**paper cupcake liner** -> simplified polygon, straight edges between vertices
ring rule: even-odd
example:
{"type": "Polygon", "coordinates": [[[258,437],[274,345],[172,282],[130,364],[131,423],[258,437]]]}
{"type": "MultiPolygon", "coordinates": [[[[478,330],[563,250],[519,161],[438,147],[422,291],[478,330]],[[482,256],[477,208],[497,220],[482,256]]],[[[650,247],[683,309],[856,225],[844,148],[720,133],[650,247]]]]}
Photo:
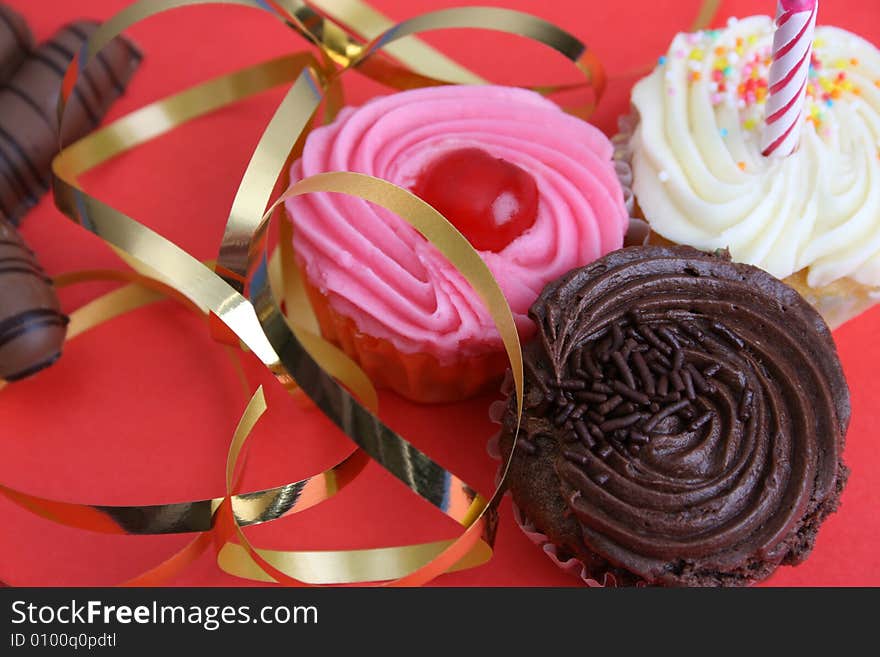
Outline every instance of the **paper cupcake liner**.
{"type": "MultiPolygon", "coordinates": [[[[545,555],[562,571],[578,579],[589,588],[618,587],[617,581],[613,573],[591,573],[584,563],[575,557],[563,554],[560,550],[524,513],[512,500],[513,516],[517,525],[530,541],[540,548],[545,555]]],[[[490,405],[488,413],[491,421],[500,425],[506,411],[508,397],[513,392],[513,378],[508,370],[501,385],[501,392],[505,398],[494,402],[490,405]]],[[[487,451],[490,457],[500,462],[496,474],[496,485],[501,478],[503,466],[499,443],[501,432],[497,432],[488,440],[487,451]]]]}
{"type": "MultiPolygon", "coordinates": [[[[530,541],[540,548],[543,552],[557,567],[570,576],[580,579],[582,583],[591,588],[617,587],[617,582],[613,575],[607,572],[603,577],[601,582],[592,575],[581,561],[575,558],[561,555],[559,548],[529,520],[517,505],[513,501],[512,506],[514,519],[517,525],[530,541]]],[[[487,451],[494,460],[502,461],[499,446],[500,433],[495,433],[487,443],[487,451]]],[[[490,408],[490,419],[500,423],[500,416],[494,417],[493,408],[498,404],[502,404],[502,413],[505,402],[495,402],[490,408]]],[[[502,468],[501,464],[496,474],[496,483],[500,480],[502,468]]]]}
{"type": "MultiPolygon", "coordinates": [[[[793,288],[819,312],[832,330],[838,327],[880,303],[880,287],[865,286],[849,278],[844,278],[822,287],[815,288],[808,285],[806,271],[802,270],[784,278],[783,282],[793,288]]],[[[646,221],[632,190],[633,177],[631,140],[641,120],[633,107],[630,114],[621,116],[618,121],[618,134],[613,137],[615,164],[619,172],[619,176],[628,174],[628,182],[624,188],[630,192],[627,198],[627,207],[633,217],[631,221],[633,240],[628,239],[628,245],[637,243],[635,239],[639,237],[643,238],[642,244],[670,245],[672,242],[651,231],[650,226],[646,221]]]]}
{"type": "Polygon", "coordinates": [[[360,331],[353,320],[333,309],[328,298],[311,285],[304,273],[302,279],[324,337],[337,345],[351,358],[358,362],[373,383],[379,387],[393,390],[402,396],[418,403],[449,403],[462,400],[489,391],[496,386],[508,366],[505,351],[496,351],[460,358],[450,363],[441,363],[435,356],[425,353],[405,353],[400,351],[389,341],[368,335],[360,331]]]}
{"type": "Polygon", "coordinates": [[[650,228],[638,210],[633,189],[633,174],[629,144],[631,132],[621,133],[611,139],[614,146],[614,164],[616,173],[623,189],[625,206],[629,217],[629,225],[624,242],[624,246],[637,246],[647,244],[650,236],[650,228]]]}

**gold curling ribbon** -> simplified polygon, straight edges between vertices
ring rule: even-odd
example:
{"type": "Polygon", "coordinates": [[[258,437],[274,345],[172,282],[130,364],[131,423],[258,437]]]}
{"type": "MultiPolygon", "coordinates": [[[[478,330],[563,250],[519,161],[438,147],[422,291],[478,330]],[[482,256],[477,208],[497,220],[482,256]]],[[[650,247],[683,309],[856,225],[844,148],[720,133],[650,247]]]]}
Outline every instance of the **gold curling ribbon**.
{"type": "MultiPolygon", "coordinates": [[[[44,518],[64,525],[101,533],[142,534],[207,531],[212,528],[212,516],[226,498],[172,504],[130,507],[75,504],[55,501],[28,495],[0,485],[0,492],[13,502],[44,518]]],[[[345,488],[361,472],[368,460],[354,452],[327,471],[293,483],[267,490],[233,496],[232,504],[238,523],[245,525],[266,522],[310,508],[345,488]]],[[[169,297],[195,310],[187,300],[162,284],[132,272],[97,270],[56,277],[56,286],[61,287],[83,282],[107,280],[131,282],[86,304],[72,313],[67,342],[114,318],[169,297]]],[[[158,566],[128,581],[126,585],[149,586],[160,585],[179,573],[206,549],[215,538],[209,533],[204,533],[158,566]]],[[[234,368],[248,396],[251,389],[235,355],[230,351],[234,368]]],[[[357,389],[359,381],[347,381],[343,372],[340,377],[352,389],[357,389]]],[[[375,401],[375,391],[367,379],[371,397],[367,403],[375,401]]]]}
{"type": "MultiPolygon", "coordinates": [[[[76,152],[75,148],[71,150],[68,154],[72,154],[68,164],[70,176],[70,180],[75,183],[76,174],[71,173],[79,168],[80,173],[117,154],[139,143],[141,143],[191,118],[196,115],[210,110],[209,106],[211,97],[215,100],[215,108],[232,102],[236,99],[250,95],[247,91],[243,91],[240,85],[245,85],[253,80],[252,75],[258,75],[271,74],[270,67],[265,68],[261,65],[253,68],[250,72],[244,73],[237,82],[240,84],[233,83],[231,86],[228,84],[233,76],[228,76],[214,82],[221,88],[223,92],[232,92],[218,97],[215,93],[219,90],[215,88],[205,89],[194,89],[191,96],[187,97],[190,92],[184,92],[184,94],[179,94],[177,98],[180,102],[176,108],[174,102],[169,102],[164,107],[158,103],[144,110],[152,109],[157,110],[161,113],[172,117],[164,128],[157,128],[158,122],[153,122],[154,126],[152,130],[148,129],[144,130],[140,120],[146,118],[143,114],[138,115],[137,120],[129,120],[130,126],[137,129],[131,131],[128,139],[119,139],[119,133],[113,134],[113,131],[101,131],[97,134],[92,136],[96,138],[92,144],[91,142],[92,138],[88,138],[76,146],[80,146],[80,153],[76,152]],[[111,137],[110,142],[95,148],[95,144],[101,143],[98,137],[103,134],[106,137],[111,137]],[[199,110],[189,115],[189,110],[199,106],[199,110]],[[77,163],[75,155],[79,155],[83,157],[81,161],[77,163]],[[179,110],[179,112],[167,112],[175,109],[179,110]],[[200,101],[208,101],[202,106],[200,101]],[[118,142],[113,144],[114,140],[119,140],[118,142]]],[[[223,498],[227,501],[231,499],[231,474],[234,470],[234,465],[240,452],[240,448],[247,436],[247,432],[242,433],[244,427],[250,427],[256,420],[260,413],[257,413],[255,417],[249,419],[248,416],[256,412],[253,405],[258,403],[256,396],[248,409],[237,432],[229,455],[236,458],[230,458],[231,469],[228,468],[227,489],[227,498],[223,498]]],[[[425,555],[419,557],[414,550],[413,554],[417,557],[409,564],[398,562],[398,567],[394,574],[390,574],[391,577],[398,576],[412,566],[414,568],[435,553],[441,551],[446,546],[452,546],[448,552],[455,552],[454,548],[456,543],[463,545],[476,543],[471,539],[470,541],[466,540],[468,534],[476,534],[472,531],[476,523],[471,525],[470,530],[466,531],[463,539],[454,543],[444,542],[437,544],[426,544],[426,546],[416,546],[423,550],[426,550],[425,555]]],[[[388,560],[395,561],[399,555],[395,552],[396,548],[391,548],[389,552],[384,553],[382,548],[376,551],[354,551],[359,553],[359,558],[353,561],[367,563],[371,557],[370,555],[381,564],[388,560]]],[[[361,581],[377,579],[383,579],[388,577],[390,570],[380,568],[362,568],[353,575],[345,579],[348,581],[361,581]]],[[[103,209],[99,204],[91,208],[87,196],[83,194],[77,194],[75,192],[72,196],[75,200],[74,202],[80,204],[77,210],[85,209],[87,211],[81,215],[77,212],[78,218],[87,220],[95,218],[95,209],[100,215],[103,209]]],[[[183,1],[163,3],[151,3],[153,11],[144,13],[157,13],[162,9],[174,6],[181,6],[191,4],[208,4],[205,2],[195,1],[183,1]],[[164,3],[167,6],[162,8],[156,6],[164,3]]],[[[279,559],[279,555],[289,555],[293,553],[283,553],[265,552],[266,555],[277,564],[285,560],[283,558],[279,559]]],[[[92,55],[99,50],[101,46],[100,34],[96,36],[90,46],[92,55]]],[[[321,580],[320,572],[312,572],[311,577],[314,581],[340,581],[339,578],[332,578],[321,580]]],[[[308,566],[309,558],[314,558],[315,553],[301,553],[304,557],[297,561],[308,566]]],[[[426,571],[423,575],[429,577],[438,573],[432,572],[437,568],[432,568],[429,562],[427,565],[421,568],[426,571]]],[[[68,77],[65,82],[65,88],[69,96],[71,90],[74,78],[70,77],[70,71],[68,77]]],[[[309,567],[304,570],[296,571],[295,565],[292,569],[297,572],[304,578],[309,579],[309,567]]],[[[238,519],[234,519],[235,528],[241,539],[246,540],[240,530],[238,519]]],[[[223,4],[232,4],[253,5],[250,2],[231,0],[223,4]]],[[[194,543],[187,547],[179,556],[186,556],[188,550],[192,547],[198,544],[201,539],[197,539],[194,543]]],[[[423,27],[419,23],[419,19],[414,19],[412,33],[423,27]]],[[[419,577],[416,575],[403,583],[418,583],[419,577]]],[[[55,169],[60,178],[64,169],[64,166],[59,166],[55,169]]],[[[265,579],[265,577],[258,575],[259,571],[253,571],[252,576],[265,579]]],[[[191,299],[199,300],[199,295],[191,295],[191,299]]],[[[290,281],[289,274],[284,274],[284,280],[290,281]]],[[[71,191],[76,192],[75,187],[70,187],[67,191],[71,191]]],[[[153,270],[152,265],[147,265],[146,270],[153,270]]],[[[328,572],[324,567],[317,569],[323,572],[328,572]]],[[[381,38],[375,42],[381,46],[382,40],[381,38]]],[[[337,94],[336,107],[340,104],[337,94]]],[[[466,565],[466,559],[458,563],[466,565]]],[[[137,578],[129,583],[138,583],[137,578]]],[[[593,70],[587,64],[587,71],[593,70]]],[[[232,548],[233,544],[229,544],[226,548],[232,548]]],[[[203,300],[211,298],[208,294],[203,300]]],[[[265,222],[268,218],[268,214],[263,220],[265,222]]],[[[301,338],[305,333],[299,332],[301,338]]],[[[127,119],[135,119],[133,115],[127,119]]],[[[108,40],[113,37],[110,36],[105,38],[108,40]]],[[[337,86],[333,91],[339,91],[337,86]]],[[[463,550],[459,549],[460,553],[464,554],[463,550]]],[[[121,241],[126,244],[124,237],[121,241]]],[[[250,335],[252,340],[256,336],[250,335]]],[[[430,29],[430,20],[427,25],[430,29]]],[[[92,232],[101,232],[99,229],[92,232]]],[[[87,58],[83,58],[83,64],[87,58]]],[[[150,124],[149,119],[145,123],[150,124]]],[[[258,559],[253,563],[259,563],[258,559]]],[[[63,196],[63,188],[62,193],[58,196],[63,196]]],[[[253,551],[249,548],[248,553],[253,551]]],[[[441,236],[443,231],[439,230],[441,236]]],[[[201,88],[207,85],[200,85],[201,88]]],[[[71,67],[72,72],[75,67],[71,67]]],[[[131,258],[126,259],[131,262],[131,258]]],[[[317,348],[315,344],[312,348],[317,348]]],[[[279,3],[282,4],[291,4],[289,3],[279,3]]],[[[160,266],[159,271],[163,270],[160,266]]],[[[539,32],[539,28],[535,28],[539,32]]],[[[453,237],[453,245],[455,241],[453,237]]],[[[245,320],[244,324],[248,324],[245,320]]],[[[294,324],[294,332],[296,332],[294,324]]],[[[314,571],[314,567],[310,570],[314,571]]]]}
{"type": "Polygon", "coordinates": [[[714,20],[720,9],[722,0],[704,0],[692,25],[689,30],[691,32],[697,32],[708,28],[714,20]]]}
{"type": "MultiPolygon", "coordinates": [[[[416,38],[408,37],[387,46],[388,54],[405,63],[413,72],[425,76],[437,76],[445,80],[461,84],[487,84],[485,79],[463,67],[442,53],[416,38]]],[[[367,4],[358,0],[311,0],[311,4],[327,16],[353,28],[357,34],[367,40],[371,40],[394,27],[394,22],[367,4]]]]}
{"type": "MultiPolygon", "coordinates": [[[[235,331],[239,338],[269,366],[278,368],[279,377],[283,382],[288,376],[264,340],[273,332],[266,325],[282,316],[271,307],[268,315],[260,314],[266,332],[261,335],[255,330],[253,309],[232,288],[206,276],[204,271],[181,251],[155,234],[83,193],[75,185],[76,176],[82,172],[73,170],[62,154],[56,161],[56,201],[59,206],[126,255],[130,261],[140,261],[141,267],[157,273],[160,280],[175,283],[175,287],[203,310],[209,310],[235,331]],[[67,177],[73,184],[64,183],[67,177]]],[[[362,436],[352,436],[375,457],[382,452],[375,447],[384,441],[396,439],[401,450],[408,453],[410,465],[417,459],[420,469],[436,468],[441,475],[429,483],[440,484],[445,498],[460,497],[471,502],[456,509],[447,502],[433,501],[450,515],[468,526],[462,538],[449,544],[438,558],[420,566],[416,572],[403,579],[403,583],[415,583],[434,576],[466,555],[470,548],[478,542],[484,526],[483,517],[489,508],[472,490],[393,433],[338,387],[329,389],[335,393],[335,401],[346,404],[348,413],[372,418],[374,425],[381,430],[367,440],[362,436]],[[440,562],[448,561],[441,569],[440,562]]],[[[517,363],[520,354],[518,340],[510,312],[495,282],[482,261],[460,234],[424,203],[400,189],[405,196],[390,195],[391,201],[421,204],[438,225],[423,227],[424,231],[445,235],[446,245],[440,247],[463,249],[461,257],[466,264],[470,258],[469,271],[484,274],[485,281],[477,281],[476,287],[485,297],[493,300],[493,305],[505,310],[499,322],[513,361],[519,365],[517,377],[521,385],[521,363],[517,363]]],[[[318,93],[314,94],[312,102],[303,97],[303,91],[316,90],[321,80],[313,68],[303,73],[296,86],[296,94],[288,94],[278,114],[297,112],[298,125],[305,127],[317,107],[318,93]]],[[[281,331],[279,345],[301,349],[299,357],[308,356],[306,367],[315,365],[311,356],[289,330],[286,336],[281,331]]],[[[430,492],[423,482],[419,482],[421,492],[413,482],[410,487],[428,500],[430,492]]],[[[258,148],[251,163],[274,159],[258,148]]],[[[68,96],[76,77],[67,77],[62,104],[68,96]]],[[[322,186],[312,183],[311,188],[304,184],[301,192],[322,191],[322,186]]],[[[362,193],[376,201],[382,200],[369,195],[369,186],[360,181],[362,193]]],[[[261,226],[250,234],[252,243],[258,241],[261,226]]],[[[323,373],[325,380],[315,379],[320,384],[337,386],[323,373]]],[[[237,520],[232,516],[240,541],[245,542],[237,520]]],[[[403,479],[411,468],[398,468],[397,475],[403,479]]],[[[312,395],[321,406],[320,390],[314,387],[312,395]]],[[[331,417],[345,430],[345,417],[331,417]]],[[[464,18],[461,13],[451,14],[449,18],[461,22],[464,18]]],[[[420,27],[416,20],[411,29],[430,27],[430,22],[420,27]]],[[[230,468],[234,470],[237,454],[230,460],[230,468]]],[[[250,191],[243,187],[241,194],[244,199],[250,191]]],[[[238,257],[250,255],[239,248],[238,257]]],[[[263,189],[271,189],[272,185],[264,181],[263,189]]],[[[325,405],[324,412],[336,410],[325,405]]],[[[388,196],[388,190],[383,188],[379,191],[388,196]]],[[[563,43],[560,50],[573,44],[563,43]]],[[[94,38],[100,43],[100,33],[94,38]]],[[[286,352],[281,349],[282,360],[286,352]]],[[[109,159],[108,155],[97,160],[109,159]]],[[[473,282],[473,273],[468,277],[473,282]]],[[[329,581],[340,581],[337,577],[329,581]]],[[[262,145],[272,142],[261,141],[262,145]]]]}
{"type": "MultiPolygon", "coordinates": [[[[298,194],[327,191],[351,194],[386,208],[407,220],[444,254],[482,296],[500,333],[512,365],[519,404],[522,400],[522,364],[518,338],[509,308],[484,262],[459,233],[429,206],[410,193],[386,182],[362,175],[341,172],[322,174],[296,183],[257,221],[259,209],[264,206],[285,161],[283,157],[272,158],[266,143],[275,145],[291,138],[289,126],[306,124],[318,104],[300,104],[297,112],[290,100],[293,95],[300,99],[302,78],[285,99],[267,128],[244,179],[256,170],[278,172],[274,179],[264,178],[262,197],[251,197],[251,207],[237,201],[246,193],[242,186],[227,225],[218,268],[233,285],[243,280],[254,267],[255,243],[259,241],[273,210],[286,199],[298,194]],[[252,234],[252,241],[245,246],[240,236],[252,234]],[[238,261],[226,254],[238,251],[238,261]]],[[[384,445],[379,449],[369,443],[376,438],[348,434],[387,470],[409,485],[411,489],[467,527],[460,540],[437,546],[438,552],[421,565],[423,546],[401,546],[388,551],[396,564],[418,564],[418,568],[398,583],[418,584],[453,566],[473,550],[486,551],[494,538],[492,526],[486,525],[482,542],[477,531],[487,513],[492,513],[500,498],[501,485],[486,505],[477,496],[470,505],[459,504],[468,511],[465,519],[442,505],[405,478],[408,472],[395,471],[394,464],[383,459],[387,451],[411,451],[414,457],[428,459],[385,427],[380,429],[384,445]]],[[[358,66],[381,48],[396,40],[425,30],[490,24],[496,29],[526,36],[539,40],[567,56],[589,77],[592,69],[584,63],[585,47],[572,37],[547,23],[505,10],[463,8],[436,12],[412,19],[377,37],[351,65],[358,66]]],[[[236,525],[235,531],[244,550],[221,561],[221,567],[231,570],[237,566],[231,557],[238,556],[240,563],[236,572],[241,575],[254,563],[279,583],[297,584],[296,573],[313,572],[300,565],[305,556],[302,552],[275,553],[277,568],[252,547],[236,525]]],[[[336,565],[347,572],[346,581],[364,581],[350,578],[364,576],[362,554],[349,552],[345,561],[336,565]]],[[[272,344],[283,358],[286,345],[296,350],[295,337],[289,334],[277,338],[272,344]]],[[[256,297],[259,317],[272,316],[277,309],[260,302],[261,290],[251,289],[252,297],[256,297]]],[[[335,401],[351,414],[366,418],[361,409],[343,396],[335,401]]],[[[310,395],[332,420],[339,409],[332,403],[322,406],[316,395],[310,395]]],[[[453,486],[446,485],[445,491],[464,490],[463,500],[472,499],[472,490],[457,483],[453,486]]],[[[285,362],[295,379],[298,355],[285,362]]],[[[274,335],[270,319],[261,323],[268,336],[274,335]]],[[[422,467],[438,467],[427,459],[422,467]]],[[[309,378],[308,366],[300,370],[309,378]]],[[[314,391],[320,395],[320,385],[314,391]]]]}
{"type": "MultiPolygon", "coordinates": [[[[237,323],[242,328],[242,332],[237,333],[254,351],[260,350],[257,355],[265,356],[269,353],[259,339],[251,324],[251,316],[234,297],[227,301],[220,301],[221,291],[220,287],[199,277],[199,273],[196,269],[179,257],[180,253],[172,249],[164,249],[163,255],[165,260],[174,260],[190,275],[189,288],[181,290],[200,305],[209,307],[223,320],[228,324],[237,323]],[[222,311],[224,303],[228,303],[225,316],[222,311]],[[202,293],[201,299],[195,294],[198,289],[202,293]]],[[[465,531],[463,538],[448,545],[443,551],[445,558],[448,562],[445,566],[450,566],[466,554],[465,547],[469,548],[477,543],[479,536],[475,529],[488,507],[478,498],[473,498],[473,491],[444,472],[444,484],[450,488],[445,492],[458,490],[463,491],[464,499],[472,499],[471,505],[459,505],[461,509],[453,513],[450,508],[444,509],[458,520],[469,524],[469,529],[465,531]],[[476,508],[476,512],[471,511],[476,508]]],[[[485,286],[482,291],[484,296],[495,297],[495,305],[500,301],[506,313],[506,345],[511,352],[511,344],[515,345],[515,356],[519,357],[519,347],[509,310],[493,279],[479,257],[459,234],[442,219],[445,230],[451,231],[453,245],[458,240],[458,247],[467,247],[471,260],[471,270],[485,274],[488,278],[487,284],[489,291],[487,295],[485,286]],[[513,336],[514,341],[512,344],[509,335],[513,336]]],[[[276,117],[283,116],[289,112],[295,112],[296,125],[305,126],[310,119],[311,115],[317,107],[317,102],[307,100],[308,96],[303,97],[303,92],[317,87],[318,77],[312,69],[300,78],[292,93],[288,94],[276,117]]],[[[163,277],[163,268],[155,267],[153,260],[147,265],[144,257],[138,258],[138,253],[132,253],[132,249],[143,248],[145,240],[150,244],[148,250],[157,250],[161,247],[156,235],[147,232],[147,239],[133,239],[129,236],[117,233],[115,247],[142,261],[142,265],[154,269],[163,277]]],[[[101,227],[95,225],[96,220],[100,221],[103,217],[95,216],[95,210],[99,214],[107,210],[106,206],[102,207],[99,203],[82,195],[77,196],[75,187],[71,187],[66,191],[71,191],[74,203],[79,203],[80,217],[90,222],[97,232],[107,234],[109,226],[105,225],[101,227]]],[[[496,16],[508,23],[505,27],[511,31],[518,31],[528,35],[530,30],[539,35],[542,31],[553,33],[552,27],[542,23],[533,28],[522,15],[516,15],[512,12],[496,12],[496,16]]],[[[419,578],[432,577],[441,571],[439,563],[443,557],[439,557],[430,563],[423,566],[420,573],[405,579],[405,583],[418,583],[419,578]]],[[[556,31],[562,36],[556,48],[567,55],[569,50],[578,57],[582,56],[585,48],[570,38],[566,39],[564,33],[556,31]]],[[[467,26],[469,12],[465,10],[450,12],[445,12],[445,20],[452,26],[467,26]]],[[[273,159],[270,153],[266,154],[262,148],[258,148],[252,160],[252,165],[249,170],[265,168],[265,162],[273,159]]],[[[431,22],[420,22],[420,19],[414,19],[406,29],[398,30],[398,36],[432,27],[431,22]]],[[[263,218],[263,225],[256,226],[251,234],[252,242],[258,242],[268,216],[263,218]]],[[[360,61],[364,61],[373,52],[383,45],[380,37],[372,47],[366,50],[360,61]]],[[[235,236],[246,234],[227,230],[227,235],[232,237],[224,242],[225,247],[231,242],[236,243],[235,236]]],[[[248,185],[243,185],[239,198],[245,198],[252,193],[248,185]]],[[[419,200],[404,192],[405,197],[399,197],[398,202],[403,198],[409,203],[415,200],[417,204],[422,204],[419,200]]],[[[240,259],[239,264],[231,268],[227,267],[219,268],[225,272],[233,272],[237,269],[242,270],[240,259]]],[[[415,456],[421,456],[425,461],[424,467],[440,467],[416,452],[415,456]]],[[[264,137],[260,145],[275,144],[277,140],[264,137]]],[[[274,180],[270,183],[264,179],[262,188],[270,190],[274,185],[274,180]]],[[[251,249],[239,249],[237,254],[246,256],[252,253],[251,249]]],[[[354,413],[366,411],[355,403],[352,407],[354,413]]],[[[245,277],[232,281],[238,288],[244,282],[245,277]]],[[[221,260],[229,253],[235,253],[234,248],[225,252],[221,251],[221,260]]],[[[410,446],[400,439],[401,447],[413,450],[410,446]]],[[[322,187],[314,187],[303,191],[321,191],[322,187]]],[[[435,27],[444,27],[443,21],[438,21],[435,27]]],[[[276,155],[275,160],[283,164],[283,159],[276,155]]],[[[240,539],[244,538],[237,526],[236,521],[236,530],[239,534],[240,539]]],[[[266,135],[271,134],[273,125],[271,123],[266,135]]],[[[126,218],[117,216],[122,223],[126,223],[126,218]]],[[[380,193],[388,194],[388,189],[381,189],[380,193]]],[[[521,382],[521,363],[519,363],[519,377],[521,382]]],[[[372,200],[381,202],[380,198],[373,196],[372,200]]],[[[56,171],[63,169],[62,165],[57,165],[56,171]]],[[[354,401],[346,399],[343,395],[342,401],[354,401]]],[[[425,205],[431,213],[436,213],[425,205]]],[[[362,190],[366,195],[369,190],[362,190]]],[[[287,377],[281,375],[282,381],[287,377]]],[[[291,124],[287,122],[288,130],[291,124]]],[[[276,312],[275,317],[281,316],[276,312]]],[[[478,290],[482,287],[477,284],[478,290]]],[[[360,181],[362,186],[365,181],[360,181]]],[[[585,72],[590,69],[584,68],[585,72]]],[[[71,178],[76,179],[74,174],[71,178]]]]}

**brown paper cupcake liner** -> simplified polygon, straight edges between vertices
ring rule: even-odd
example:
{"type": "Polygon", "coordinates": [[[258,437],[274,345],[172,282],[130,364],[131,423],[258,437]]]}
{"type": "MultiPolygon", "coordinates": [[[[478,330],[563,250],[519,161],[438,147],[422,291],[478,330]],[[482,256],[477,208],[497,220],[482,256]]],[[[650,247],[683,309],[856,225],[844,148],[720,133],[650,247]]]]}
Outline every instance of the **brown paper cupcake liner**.
{"type": "MultiPolygon", "coordinates": [[[[618,583],[614,574],[609,572],[599,573],[592,573],[582,561],[562,550],[549,539],[525,514],[516,504],[512,501],[513,516],[517,525],[530,541],[540,548],[545,555],[562,571],[578,579],[587,587],[596,588],[617,587],[618,583]]],[[[508,370],[500,388],[505,399],[495,401],[490,405],[488,413],[490,420],[497,424],[501,424],[507,405],[507,400],[513,389],[513,380],[508,370]]],[[[499,445],[500,431],[488,439],[487,450],[489,456],[500,463],[502,459],[499,445]]],[[[500,480],[503,464],[500,464],[496,474],[496,484],[500,480]]],[[[647,586],[643,583],[638,583],[638,587],[647,586]]]]}
{"type": "MultiPolygon", "coordinates": [[[[573,577],[580,579],[582,583],[591,588],[617,587],[617,583],[613,574],[606,573],[601,577],[602,581],[593,576],[582,562],[574,557],[564,555],[557,546],[530,521],[516,504],[512,502],[513,516],[517,525],[530,541],[540,548],[543,552],[560,570],[573,577]]],[[[498,441],[501,434],[495,434],[489,441],[487,445],[487,451],[493,459],[500,461],[501,457],[498,441]]],[[[500,465],[495,480],[500,479],[501,473],[500,465]]]]}

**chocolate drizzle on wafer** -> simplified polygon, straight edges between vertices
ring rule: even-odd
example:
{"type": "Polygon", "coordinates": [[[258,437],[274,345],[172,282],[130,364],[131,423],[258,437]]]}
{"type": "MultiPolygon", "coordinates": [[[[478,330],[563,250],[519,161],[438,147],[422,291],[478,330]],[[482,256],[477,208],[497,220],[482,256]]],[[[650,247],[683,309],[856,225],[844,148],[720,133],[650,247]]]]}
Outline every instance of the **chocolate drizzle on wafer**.
{"type": "Polygon", "coordinates": [[[52,364],[60,355],[68,321],[67,317],[60,312],[59,304],[50,280],[11,224],[0,215],[0,380],[13,381],[31,375],[52,364]]]}
{"type": "Polygon", "coordinates": [[[59,149],[59,143],[67,144],[83,136],[96,127],[110,106],[124,91],[142,58],[138,50],[124,38],[116,38],[85,68],[65,114],[65,123],[59,137],[56,108],[62,79],[72,59],[98,27],[95,23],[83,21],[65,26],[50,40],[20,58],[14,73],[0,80],[0,211],[16,225],[25,212],[36,203],[49,188],[51,160],[59,149]]]}
{"type": "MultiPolygon", "coordinates": [[[[847,472],[839,460],[849,416],[848,392],[829,331],[815,311],[791,289],[762,271],[687,248],[638,247],[619,251],[548,286],[530,312],[540,334],[524,351],[529,372],[540,372],[543,404],[541,412],[528,375],[523,431],[553,435],[522,458],[553,463],[561,498],[580,527],[585,549],[647,581],[670,583],[744,583],[765,576],[780,562],[797,562],[810,551],[818,523],[834,509],[847,472]]],[[[513,498],[540,516],[534,496],[527,481],[512,481],[513,498]]]]}
{"type": "Polygon", "coordinates": [[[22,63],[33,46],[33,37],[23,17],[4,4],[0,2],[0,84],[9,79],[22,63]]]}

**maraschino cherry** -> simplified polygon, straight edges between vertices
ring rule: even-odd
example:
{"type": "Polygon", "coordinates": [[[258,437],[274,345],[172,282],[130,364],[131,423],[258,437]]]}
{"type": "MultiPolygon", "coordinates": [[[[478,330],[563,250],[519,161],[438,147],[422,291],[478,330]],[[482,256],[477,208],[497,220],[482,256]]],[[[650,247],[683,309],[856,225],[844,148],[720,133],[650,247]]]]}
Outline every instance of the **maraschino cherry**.
{"type": "Polygon", "coordinates": [[[535,223],[538,209],[538,192],[536,183],[530,174],[515,164],[493,156],[480,148],[468,147],[447,152],[429,164],[421,173],[412,191],[444,215],[469,241],[476,250],[499,252],[535,223]]]}

